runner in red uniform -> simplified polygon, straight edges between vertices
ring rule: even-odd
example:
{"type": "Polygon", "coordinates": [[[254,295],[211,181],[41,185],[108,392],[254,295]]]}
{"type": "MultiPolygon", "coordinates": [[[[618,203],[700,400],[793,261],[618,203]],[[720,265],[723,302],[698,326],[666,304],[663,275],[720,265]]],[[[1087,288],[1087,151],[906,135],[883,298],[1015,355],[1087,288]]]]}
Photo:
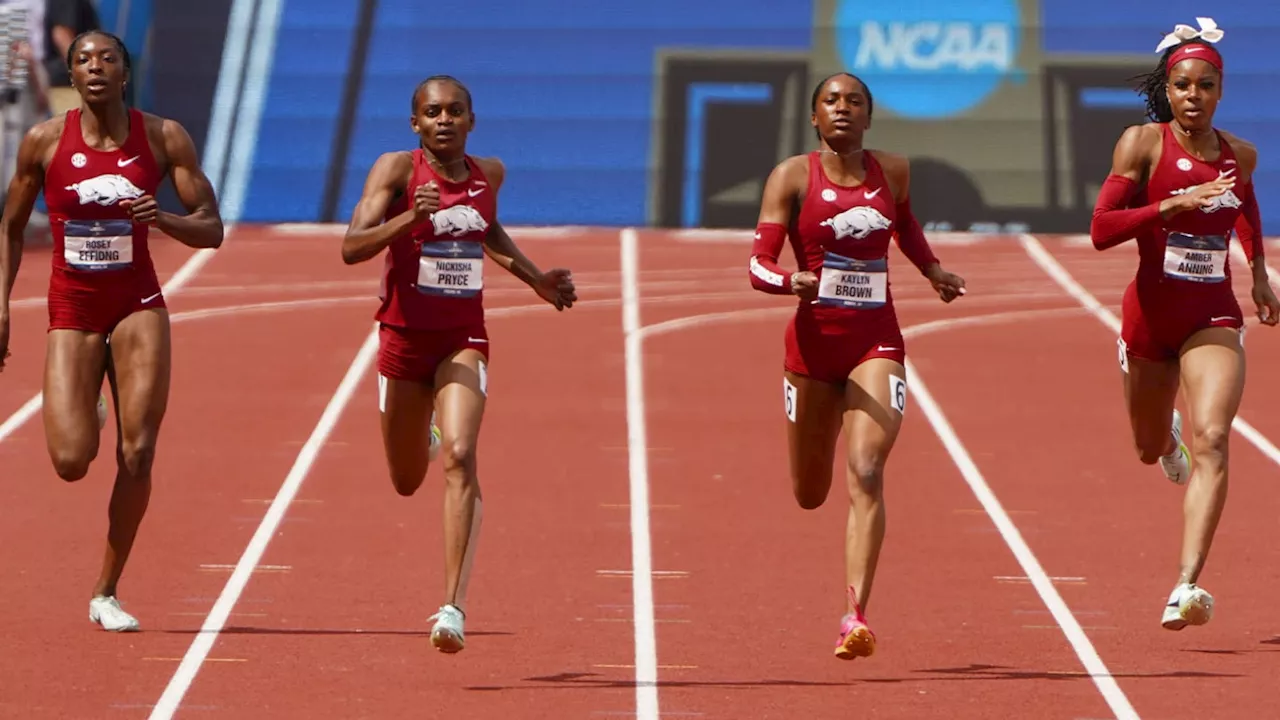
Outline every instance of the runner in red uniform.
{"type": "Polygon", "coordinates": [[[800,301],[785,334],[784,394],[793,491],[800,506],[812,510],[824,504],[830,488],[834,455],[842,417],[848,440],[847,481],[851,499],[846,544],[849,613],[843,618],[835,654],[844,660],[873,654],[876,640],[864,619],[884,534],[883,469],[900,427],[906,402],[905,346],[889,290],[887,255],[891,238],[947,303],[964,293],[964,279],[942,270],[909,206],[909,162],[902,156],[863,148],[863,135],[869,127],[874,103],[869,89],[856,77],[843,72],[825,79],[813,91],[811,120],[821,141],[822,149],[782,161],[767,179],[750,265],[751,286],[766,293],[799,295],[800,301]],[[777,262],[787,235],[797,261],[797,272],[784,271],[777,262]]]}
{"type": "Polygon", "coordinates": [[[24,230],[37,196],[44,190],[54,242],[48,303],[49,319],[42,415],[51,459],[58,475],[69,482],[84,478],[99,449],[98,403],[105,374],[115,399],[119,443],[117,475],[108,510],[109,528],[103,567],[90,601],[90,619],[110,631],[138,630],[138,621],[122,610],[116,597],[118,583],[149,501],[157,437],[167,405],[170,379],[170,330],[168,313],[148,248],[151,226],[193,248],[216,248],[222,243],[223,229],[212,186],[202,172],[193,143],[180,123],[127,108],[123,98],[129,79],[130,57],[121,40],[107,33],[94,31],[79,35],[68,49],[67,62],[82,105],[31,128],[22,142],[0,225],[0,303],[0,358],[7,354],[9,298],[20,262],[24,230]],[[189,215],[181,216],[159,210],[153,196],[167,174],[189,215]]]}
{"type": "Polygon", "coordinates": [[[1173,631],[1210,621],[1214,598],[1197,584],[1226,500],[1228,439],[1244,388],[1243,315],[1233,293],[1228,250],[1230,233],[1235,229],[1252,270],[1252,296],[1262,323],[1276,325],[1280,306],[1270,286],[1263,254],[1262,229],[1252,181],[1258,153],[1250,143],[1213,127],[1213,115],[1222,95],[1223,59],[1213,46],[1223,35],[1210,18],[1201,18],[1199,31],[1182,24],[1157,47],[1162,59],[1141,87],[1152,123],[1127,128],[1114,148],[1112,169],[1097,198],[1091,232],[1095,247],[1102,251],[1136,237],[1139,259],[1137,274],[1125,291],[1119,356],[1136,452],[1144,464],[1160,463],[1168,479],[1178,484],[1188,483],[1184,504],[1184,527],[1179,578],[1163,612],[1162,626],[1173,631]],[[1181,381],[1193,429],[1194,474],[1175,403],[1181,381]]]}
{"type": "Polygon", "coordinates": [[[421,485],[437,447],[444,447],[443,469],[446,482],[444,530],[446,558],[445,602],[433,617],[432,643],[449,654],[463,650],[466,591],[482,517],[476,450],[487,394],[487,368],[490,352],[483,307],[484,255],[528,284],[559,311],[571,307],[577,298],[569,271],[555,268],[543,274],[518,248],[497,220],[497,196],[506,172],[500,160],[467,156],[464,145],[475,120],[469,90],[450,76],[434,76],[422,82],[413,92],[411,126],[420,139],[419,150],[384,153],[372,167],[343,243],[343,260],[349,264],[369,261],[388,248],[377,320],[380,324],[379,399],[384,446],[392,482],[400,495],[412,496],[421,485]],[[427,420],[438,409],[439,431],[427,420]]]}

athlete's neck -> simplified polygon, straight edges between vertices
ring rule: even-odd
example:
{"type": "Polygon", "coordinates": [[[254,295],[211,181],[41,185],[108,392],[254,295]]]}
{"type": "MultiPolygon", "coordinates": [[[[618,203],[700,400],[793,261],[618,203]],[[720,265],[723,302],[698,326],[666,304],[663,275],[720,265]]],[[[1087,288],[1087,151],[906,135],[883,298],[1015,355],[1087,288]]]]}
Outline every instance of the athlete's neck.
{"type": "Polygon", "coordinates": [[[819,151],[824,155],[834,157],[840,167],[846,171],[855,172],[861,170],[863,163],[863,156],[865,151],[860,142],[847,144],[841,143],[834,145],[824,140],[819,151]]]}
{"type": "MultiPolygon", "coordinates": [[[[97,105],[81,104],[81,131],[86,143],[91,146],[104,144],[108,140],[117,147],[122,146],[128,137],[130,129],[130,121],[128,109],[122,101],[97,105]]],[[[113,148],[99,147],[104,150],[113,148]]]]}
{"type": "Polygon", "coordinates": [[[1168,123],[1173,130],[1179,144],[1189,151],[1202,156],[1215,153],[1219,149],[1218,139],[1212,127],[1205,129],[1186,129],[1175,118],[1168,123]]]}
{"type": "Polygon", "coordinates": [[[452,180],[463,180],[469,175],[469,170],[466,165],[464,152],[445,154],[438,154],[424,145],[422,149],[427,160],[437,172],[452,180]]]}

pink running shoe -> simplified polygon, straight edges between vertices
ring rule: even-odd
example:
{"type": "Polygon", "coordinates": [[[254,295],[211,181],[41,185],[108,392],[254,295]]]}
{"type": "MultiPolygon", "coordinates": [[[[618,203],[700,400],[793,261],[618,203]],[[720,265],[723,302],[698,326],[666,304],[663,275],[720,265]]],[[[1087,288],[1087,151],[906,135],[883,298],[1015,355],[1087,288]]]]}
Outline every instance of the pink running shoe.
{"type": "Polygon", "coordinates": [[[858,657],[868,657],[874,654],[876,639],[853,595],[852,588],[849,588],[850,600],[853,604],[854,612],[846,615],[842,618],[840,634],[834,653],[837,658],[844,660],[851,660],[858,657]]]}

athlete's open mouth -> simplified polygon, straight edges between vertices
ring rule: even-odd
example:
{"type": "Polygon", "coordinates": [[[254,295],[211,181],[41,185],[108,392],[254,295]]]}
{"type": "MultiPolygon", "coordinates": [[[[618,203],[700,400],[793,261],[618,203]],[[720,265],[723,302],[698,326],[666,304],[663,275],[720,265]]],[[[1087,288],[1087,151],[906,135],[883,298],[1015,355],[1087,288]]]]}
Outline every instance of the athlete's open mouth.
{"type": "Polygon", "coordinates": [[[91,90],[101,90],[107,88],[107,82],[104,80],[92,80],[86,83],[86,87],[91,90]]]}

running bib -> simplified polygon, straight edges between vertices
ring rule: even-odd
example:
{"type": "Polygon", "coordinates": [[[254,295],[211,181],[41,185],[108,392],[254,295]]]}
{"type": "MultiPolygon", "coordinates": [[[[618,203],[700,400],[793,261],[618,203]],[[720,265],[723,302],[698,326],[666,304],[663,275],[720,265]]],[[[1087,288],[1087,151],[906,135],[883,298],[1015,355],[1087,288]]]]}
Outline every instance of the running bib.
{"type": "Polygon", "coordinates": [[[420,292],[430,295],[458,297],[473,297],[479,294],[483,287],[483,268],[484,256],[482,244],[475,242],[437,241],[423,243],[420,256],[417,286],[420,292]]]}
{"type": "Polygon", "coordinates": [[[1228,259],[1228,243],[1227,236],[1195,236],[1177,232],[1168,234],[1164,262],[1164,272],[1167,277],[1177,280],[1210,283],[1218,283],[1226,280],[1226,266],[1228,259]]]}
{"type": "Polygon", "coordinates": [[[887,258],[865,261],[851,259],[832,253],[826,252],[819,283],[818,303],[823,305],[848,308],[869,309],[883,307],[887,301],[887,258]]]}
{"type": "Polygon", "coordinates": [[[77,270],[88,271],[108,271],[129,268],[133,261],[133,223],[129,220],[112,219],[91,221],[67,220],[64,224],[64,257],[67,265],[77,270]]]}

